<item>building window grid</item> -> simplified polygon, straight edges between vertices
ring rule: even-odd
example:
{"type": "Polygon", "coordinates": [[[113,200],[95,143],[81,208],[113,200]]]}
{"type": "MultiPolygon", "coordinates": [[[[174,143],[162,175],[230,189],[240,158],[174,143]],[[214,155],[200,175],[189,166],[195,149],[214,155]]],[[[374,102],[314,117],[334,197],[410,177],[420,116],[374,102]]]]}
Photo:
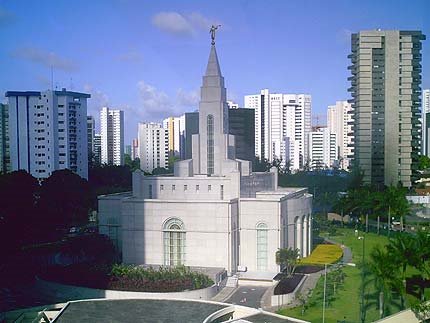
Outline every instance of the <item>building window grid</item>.
{"type": "Polygon", "coordinates": [[[171,266],[176,266],[181,265],[185,263],[185,240],[185,232],[183,223],[181,220],[174,218],[176,219],[170,219],[165,225],[163,231],[164,257],[164,265],[171,266]]]}
{"type": "Polygon", "coordinates": [[[257,226],[257,270],[259,271],[263,271],[267,270],[268,255],[268,231],[267,224],[263,223],[259,223],[257,226]]]}

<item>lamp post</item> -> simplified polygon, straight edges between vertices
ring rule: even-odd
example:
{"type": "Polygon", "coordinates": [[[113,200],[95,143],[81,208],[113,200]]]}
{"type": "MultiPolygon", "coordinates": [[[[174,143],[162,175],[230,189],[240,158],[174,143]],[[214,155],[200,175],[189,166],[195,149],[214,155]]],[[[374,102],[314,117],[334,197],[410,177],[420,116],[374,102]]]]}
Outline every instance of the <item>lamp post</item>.
{"type": "Polygon", "coordinates": [[[366,322],[365,321],[365,315],[364,296],[364,283],[365,263],[365,237],[364,235],[357,238],[360,240],[362,240],[362,271],[361,275],[362,285],[361,292],[360,311],[360,319],[362,323],[366,322]]]}

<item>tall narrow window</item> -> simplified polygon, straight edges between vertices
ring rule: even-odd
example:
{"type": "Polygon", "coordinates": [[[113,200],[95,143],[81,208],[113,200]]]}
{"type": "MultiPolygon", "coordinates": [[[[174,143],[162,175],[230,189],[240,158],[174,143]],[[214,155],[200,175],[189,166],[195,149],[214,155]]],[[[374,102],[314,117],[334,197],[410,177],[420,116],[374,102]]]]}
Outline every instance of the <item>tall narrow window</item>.
{"type": "Polygon", "coordinates": [[[268,248],[268,229],[266,224],[264,223],[259,223],[257,226],[257,270],[259,271],[263,271],[267,270],[267,262],[268,258],[267,256],[268,248]]]}
{"type": "Polygon", "coordinates": [[[214,120],[213,115],[208,115],[207,118],[207,171],[208,175],[210,175],[214,173],[214,120]]]}
{"type": "Polygon", "coordinates": [[[153,185],[149,184],[149,194],[148,198],[151,199],[153,198],[153,195],[152,186],[153,185]]]}
{"type": "Polygon", "coordinates": [[[181,265],[185,263],[185,231],[183,222],[179,219],[173,218],[166,222],[163,228],[164,261],[164,265],[168,265],[173,266],[181,265]]]}
{"type": "Polygon", "coordinates": [[[223,200],[224,198],[224,185],[221,185],[220,188],[220,199],[223,200]]]}

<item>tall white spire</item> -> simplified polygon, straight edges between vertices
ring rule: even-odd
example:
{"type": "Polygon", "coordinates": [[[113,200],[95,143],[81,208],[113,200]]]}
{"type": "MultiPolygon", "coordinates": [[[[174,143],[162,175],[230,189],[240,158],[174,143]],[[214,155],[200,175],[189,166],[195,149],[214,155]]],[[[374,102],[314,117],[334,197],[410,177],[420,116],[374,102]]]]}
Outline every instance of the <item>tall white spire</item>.
{"type": "Polygon", "coordinates": [[[206,76],[222,76],[220,68],[216,50],[215,45],[212,45],[206,70],[206,76]]]}

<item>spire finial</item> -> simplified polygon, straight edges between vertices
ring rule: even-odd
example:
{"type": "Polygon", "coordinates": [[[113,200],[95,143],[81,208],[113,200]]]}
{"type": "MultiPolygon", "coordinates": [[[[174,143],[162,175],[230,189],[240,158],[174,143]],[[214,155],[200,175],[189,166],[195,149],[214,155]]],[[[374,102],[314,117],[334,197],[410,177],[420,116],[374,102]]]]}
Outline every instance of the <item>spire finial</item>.
{"type": "Polygon", "coordinates": [[[212,45],[215,45],[215,38],[216,30],[220,27],[222,26],[220,25],[212,25],[210,29],[211,37],[212,41],[211,42],[212,45]]]}

